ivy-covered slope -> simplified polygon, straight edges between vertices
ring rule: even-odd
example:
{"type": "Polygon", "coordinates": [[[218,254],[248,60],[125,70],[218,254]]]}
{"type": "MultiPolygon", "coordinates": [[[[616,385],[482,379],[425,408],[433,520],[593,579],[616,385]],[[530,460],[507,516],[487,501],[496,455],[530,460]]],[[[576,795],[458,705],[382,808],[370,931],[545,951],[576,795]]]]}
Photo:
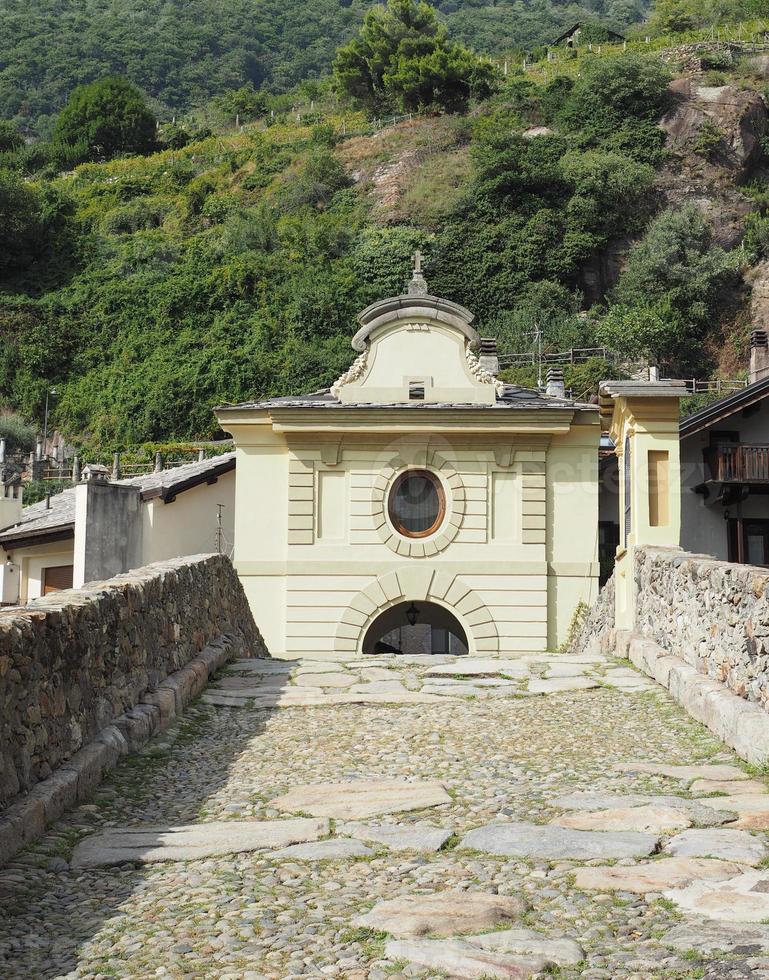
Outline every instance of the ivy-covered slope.
{"type": "MultiPolygon", "coordinates": [[[[769,252],[766,155],[758,147],[751,171],[738,175],[745,250],[718,242],[701,208],[665,198],[663,176],[673,166],[711,166],[713,187],[737,180],[719,161],[717,141],[672,157],[657,121],[671,106],[667,72],[658,60],[629,55],[586,62],[577,81],[557,78],[542,86],[518,75],[468,116],[423,116],[368,135],[350,135],[366,125],[361,116],[329,117],[316,127],[287,123],[209,138],[176,151],[77,167],[73,174],[34,183],[7,174],[0,179],[0,205],[13,220],[0,224],[0,405],[41,420],[47,385],[57,387],[52,420],[75,442],[105,449],[143,441],[212,436],[212,405],[273,394],[296,393],[327,385],[350,364],[356,313],[375,299],[400,291],[409,277],[411,252],[423,249],[430,288],[474,310],[481,333],[498,337],[503,351],[531,349],[535,327],[550,350],[606,344],[632,359],[662,363],[667,371],[703,375],[716,368],[725,328],[733,327],[737,351],[748,326],[738,316],[745,297],[741,275],[769,252]],[[619,282],[591,295],[589,274],[600,256],[619,247],[624,254],[619,282]]],[[[587,392],[606,367],[601,362],[566,380],[587,392]]],[[[761,79],[743,71],[740,84],[760,87],[761,79]]]]}

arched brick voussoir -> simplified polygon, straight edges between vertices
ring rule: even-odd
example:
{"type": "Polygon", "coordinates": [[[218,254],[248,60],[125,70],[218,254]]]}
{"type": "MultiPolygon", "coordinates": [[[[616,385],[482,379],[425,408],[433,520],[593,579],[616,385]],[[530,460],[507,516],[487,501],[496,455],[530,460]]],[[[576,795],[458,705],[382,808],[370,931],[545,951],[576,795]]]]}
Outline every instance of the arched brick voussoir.
{"type": "Polygon", "coordinates": [[[335,640],[335,651],[341,653],[362,652],[363,639],[372,622],[385,610],[402,601],[432,601],[444,606],[455,614],[466,632],[470,652],[494,655],[499,653],[499,636],[490,611],[473,591],[456,576],[433,570],[423,565],[415,565],[387,573],[369,585],[351,600],[349,609],[343,614],[337,628],[335,640]],[[377,602],[372,601],[374,596],[379,597],[377,602]]]}

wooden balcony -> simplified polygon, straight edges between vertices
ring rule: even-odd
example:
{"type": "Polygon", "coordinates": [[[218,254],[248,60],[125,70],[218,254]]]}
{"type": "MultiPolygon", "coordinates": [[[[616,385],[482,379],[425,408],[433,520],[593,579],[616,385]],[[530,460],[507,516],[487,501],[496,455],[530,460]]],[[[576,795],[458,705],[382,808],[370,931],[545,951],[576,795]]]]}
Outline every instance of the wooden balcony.
{"type": "Polygon", "coordinates": [[[769,444],[722,444],[707,451],[706,456],[710,468],[712,481],[726,483],[757,484],[769,484],[769,444]]]}

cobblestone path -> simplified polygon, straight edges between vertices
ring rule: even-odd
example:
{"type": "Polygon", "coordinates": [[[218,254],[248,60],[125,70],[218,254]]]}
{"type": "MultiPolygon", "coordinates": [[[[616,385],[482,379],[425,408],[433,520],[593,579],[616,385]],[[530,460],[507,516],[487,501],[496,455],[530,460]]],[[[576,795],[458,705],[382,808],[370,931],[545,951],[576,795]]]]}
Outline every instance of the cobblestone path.
{"type": "Polygon", "coordinates": [[[713,978],[769,976],[769,883],[763,829],[769,828],[769,801],[762,807],[765,784],[658,689],[625,664],[553,655],[492,664],[465,658],[377,658],[365,664],[234,664],[170,731],[119,765],[89,803],[70,812],[39,842],[0,872],[0,975],[4,980],[61,977],[285,978],[334,976],[354,980],[412,977],[713,978]],[[173,827],[204,824],[213,853],[165,861],[173,827]],[[134,858],[113,864],[114,828],[145,828],[158,846],[139,845],[134,858]],[[277,830],[297,843],[253,841],[244,822],[290,823],[277,830]],[[238,850],[222,821],[251,842],[238,850]]]}

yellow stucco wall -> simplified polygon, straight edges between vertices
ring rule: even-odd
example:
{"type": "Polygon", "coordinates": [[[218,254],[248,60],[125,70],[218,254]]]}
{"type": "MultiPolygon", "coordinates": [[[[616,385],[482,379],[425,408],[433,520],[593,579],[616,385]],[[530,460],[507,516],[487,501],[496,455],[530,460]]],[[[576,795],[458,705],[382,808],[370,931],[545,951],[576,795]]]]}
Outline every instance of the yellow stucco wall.
{"type": "Polygon", "coordinates": [[[361,433],[330,436],[275,433],[269,425],[232,426],[238,443],[235,564],[268,646],[274,655],[331,657],[341,652],[358,652],[367,626],[384,607],[402,599],[427,599],[450,608],[464,627],[472,652],[491,655],[550,649],[562,643],[578,601],[592,602],[597,588],[597,417],[589,415],[562,436],[474,437],[434,432],[426,436],[361,433]],[[437,472],[447,498],[447,514],[435,537],[439,548],[430,554],[430,543],[401,538],[391,527],[382,503],[396,474],[410,464],[437,472]]]}

